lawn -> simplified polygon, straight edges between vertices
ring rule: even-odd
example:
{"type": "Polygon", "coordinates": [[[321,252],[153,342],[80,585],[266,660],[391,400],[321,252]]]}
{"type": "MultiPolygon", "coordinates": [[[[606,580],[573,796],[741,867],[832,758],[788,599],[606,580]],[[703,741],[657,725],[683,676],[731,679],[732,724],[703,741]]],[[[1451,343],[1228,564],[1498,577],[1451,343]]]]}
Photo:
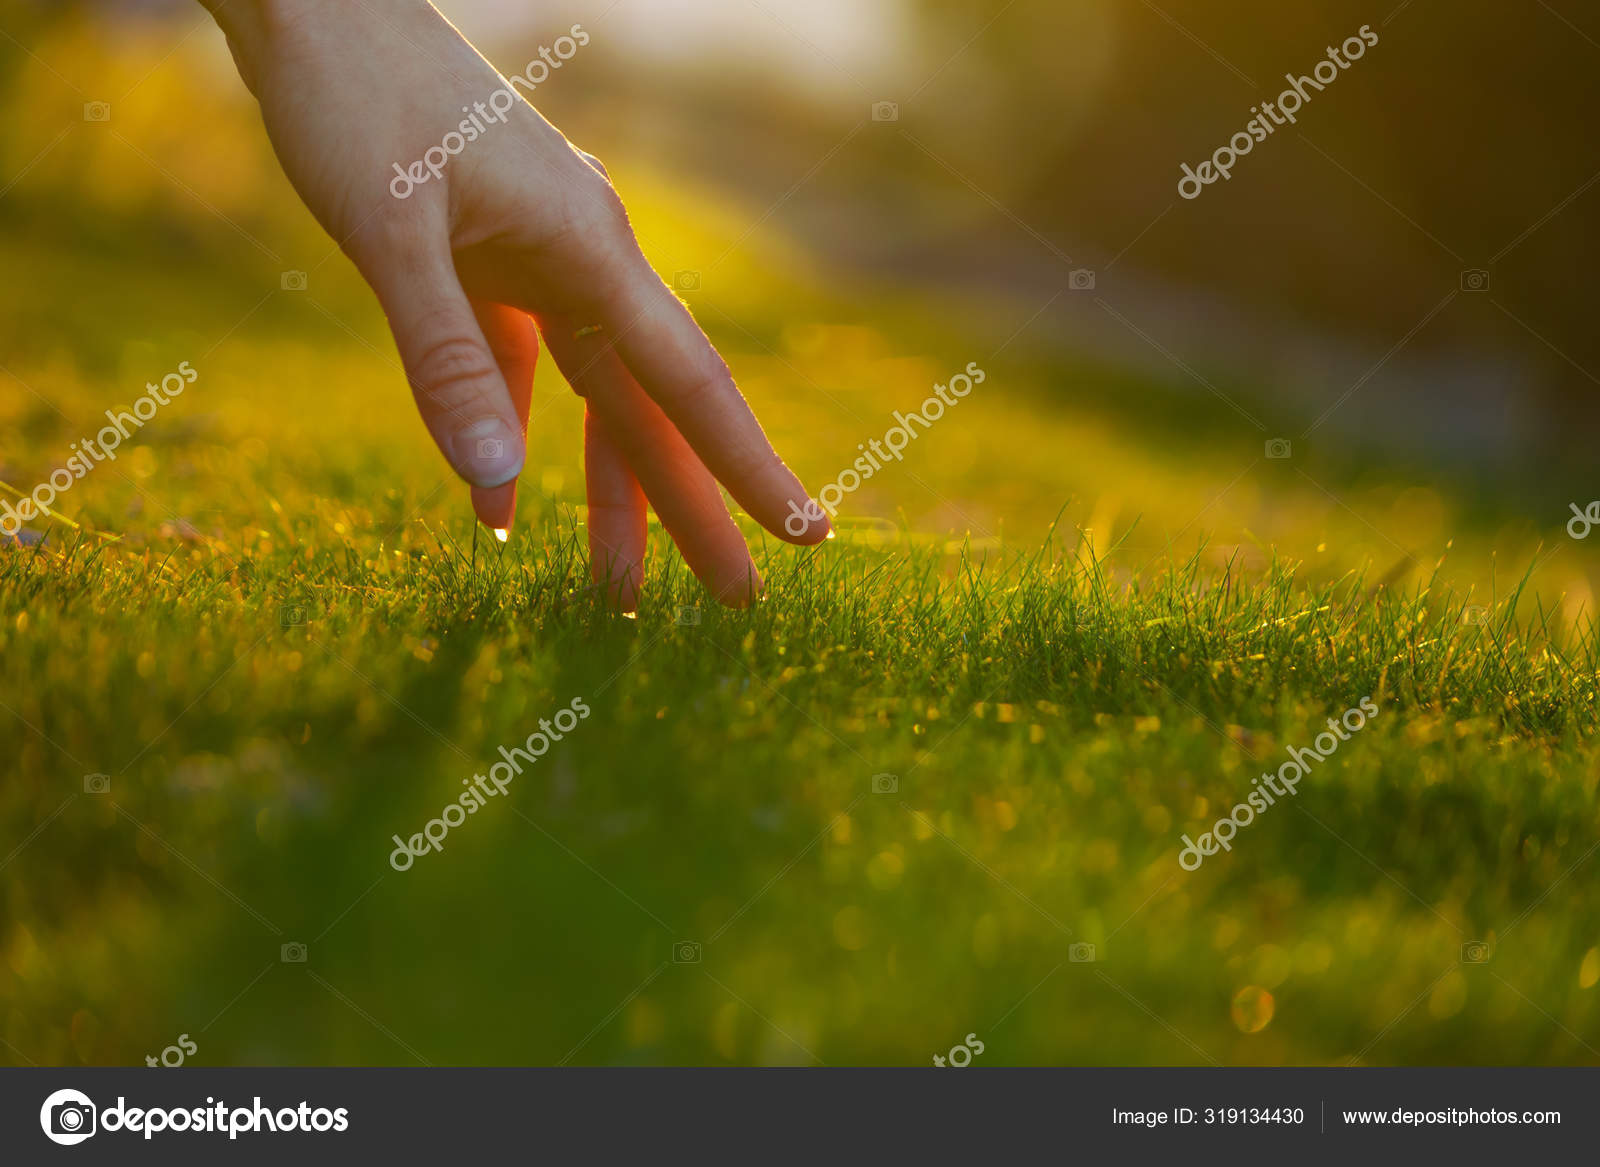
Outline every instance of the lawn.
{"type": "MultiPolygon", "coordinates": [[[[1600,885],[1595,882],[1599,649],[1588,607],[1594,555],[1496,486],[1314,449],[1270,460],[1261,434],[1188,384],[1099,367],[1043,345],[1033,304],[984,303],[817,270],[751,208],[606,154],[661,271],[704,270],[690,305],[724,351],[777,446],[809,484],[828,480],[937,382],[976,360],[987,381],[845,508],[838,541],[800,553],[748,529],[770,592],[748,613],[714,607],[657,530],[639,618],[610,613],[587,589],[578,404],[542,367],[517,525],[506,547],[485,539],[415,416],[371,297],[270,171],[247,108],[227,107],[201,129],[241,157],[226,169],[136,119],[80,126],[0,206],[5,341],[0,380],[0,481],[26,491],[148,382],[190,360],[199,379],[119,454],[64,495],[42,542],[0,550],[0,1059],[13,1064],[141,1063],[187,1036],[202,1064],[929,1064],[971,1034],[984,1045],[973,1064],[1587,1063],[1600,1054],[1600,885]],[[1196,870],[1180,866],[1179,851],[1363,700],[1378,710],[1196,870]],[[400,872],[394,851],[574,701],[588,714],[400,872]]],[[[7,144],[12,174],[54,133],[42,124],[7,144]]],[[[171,66],[146,84],[169,101],[197,100],[171,66]]]]}

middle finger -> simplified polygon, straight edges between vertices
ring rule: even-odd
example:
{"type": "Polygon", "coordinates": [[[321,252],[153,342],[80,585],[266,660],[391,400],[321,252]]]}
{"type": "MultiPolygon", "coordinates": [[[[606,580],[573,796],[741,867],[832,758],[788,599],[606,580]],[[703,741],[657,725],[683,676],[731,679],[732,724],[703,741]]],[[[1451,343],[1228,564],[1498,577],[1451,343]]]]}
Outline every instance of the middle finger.
{"type": "Polygon", "coordinates": [[[613,443],[632,469],[654,510],[694,573],[719,602],[734,607],[745,607],[765,589],[744,539],[728,511],[714,477],[656,403],[646,394],[613,349],[605,332],[589,332],[572,316],[549,315],[538,318],[546,347],[577,393],[585,397],[613,443]]]}

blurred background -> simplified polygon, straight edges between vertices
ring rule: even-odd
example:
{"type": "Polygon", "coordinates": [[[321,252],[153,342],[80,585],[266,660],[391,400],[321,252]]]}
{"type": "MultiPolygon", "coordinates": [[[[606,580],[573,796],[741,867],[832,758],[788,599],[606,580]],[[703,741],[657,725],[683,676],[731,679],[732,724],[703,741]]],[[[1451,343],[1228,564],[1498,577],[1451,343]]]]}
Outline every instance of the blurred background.
{"type": "MultiPolygon", "coordinates": [[[[839,522],[851,542],[1030,550],[1061,514],[1124,582],[1143,566],[1200,552],[1207,567],[1293,562],[1308,581],[1359,573],[1403,592],[1438,573],[1440,591],[1489,606],[1532,565],[1531,595],[1569,627],[1592,614],[1597,556],[1564,525],[1600,493],[1592,449],[1600,366],[1592,284],[1600,250],[1600,15],[1573,0],[1510,6],[1487,0],[1269,3],[1253,0],[441,0],[438,6],[508,75],[580,22],[591,39],[537,90],[540,111],[611,170],[650,257],[722,350],[780,452],[815,487],[969,361],[989,376],[906,460],[847,499],[839,522]],[[1179,197],[1180,165],[1205,160],[1276,94],[1366,24],[1379,43],[1195,201],[1179,197]]],[[[0,0],[0,481],[20,490],[44,479],[101,415],[188,359],[201,371],[198,388],[119,460],[61,498],[61,514],[161,563],[263,562],[336,537],[376,544],[418,515],[471,539],[464,497],[416,418],[373,297],[282,178],[220,33],[193,2],[0,0]]],[[[222,686],[176,733],[159,736],[229,656],[186,626],[126,639],[84,623],[43,674],[18,664],[26,623],[14,625],[7,698],[85,756],[101,747],[151,770],[149,815],[209,872],[263,848],[286,889],[264,912],[310,940],[374,878],[368,856],[346,861],[323,800],[346,799],[399,830],[403,816],[327,779],[348,763],[379,784],[436,748],[371,694],[342,706],[287,652],[254,695],[283,715],[260,731],[222,686]],[[226,788],[261,796],[186,819],[191,803],[226,788]],[[355,764],[338,734],[369,735],[355,764]],[[215,656],[190,668],[190,639],[215,656]],[[326,916],[287,920],[306,901],[326,916]]],[[[9,872],[0,988],[8,1044],[41,1062],[134,1060],[251,994],[207,1040],[216,1061],[388,1061],[405,1049],[334,1002],[310,1038],[276,1031],[272,1011],[305,1007],[232,942],[265,938],[144,835],[105,857],[70,812],[18,864],[92,854],[55,899],[9,872]],[[121,960],[141,969],[142,1013],[101,974],[121,960]],[[121,883],[122,862],[158,889],[121,883]]],[[[462,900],[507,870],[465,854],[431,901],[430,961],[392,970],[394,998],[443,993],[432,1032],[403,1034],[441,1061],[609,1060],[806,1061],[793,1042],[723,1014],[686,1037],[646,992],[588,1046],[586,1032],[642,976],[607,973],[649,946],[598,917],[637,919],[556,856],[535,874],[573,902],[524,908],[515,940],[473,965],[462,900]],[[477,1006],[543,994],[562,1003],[554,1032],[477,1006]],[[543,963],[544,934],[591,937],[577,963],[543,963]]],[[[923,1060],[914,1005],[976,992],[958,971],[938,972],[900,1005],[794,971],[753,940],[742,984],[791,979],[782,1028],[835,1060],[923,1060]]],[[[1240,909],[1203,942],[1254,954],[1232,987],[1338,970],[1344,991],[1300,1001],[1310,1017],[1394,963],[1377,939],[1405,932],[1392,904],[1353,910],[1320,904],[1325,936],[1290,943],[1240,909]]],[[[521,520],[530,529],[582,506],[580,413],[548,363],[539,371],[521,520]]],[[[1227,1010],[1183,1023],[1229,1060],[1314,1061],[1352,1054],[1428,982],[1374,990],[1370,1012],[1336,1033],[1276,1025],[1246,1049],[1227,1010]]],[[[635,890],[660,877],[634,830],[679,840],[675,805],[585,815],[570,773],[556,773],[549,796],[601,868],[635,890]]],[[[1139,1019],[1095,1040],[1061,1017],[1034,1022],[1012,1060],[1157,1061],[1190,1055],[1139,1019]]],[[[1393,1057],[1417,1060],[1570,1060],[1585,1054],[1514,1030],[1512,1000],[1493,1044],[1465,1030],[1403,1039],[1393,1057]]],[[[1054,962],[1008,964],[1014,921],[981,913],[971,944],[999,979],[974,1013],[999,1014],[1054,962]]],[[[45,744],[23,736],[7,837],[26,838],[59,798],[29,784],[60,765],[45,744]]],[[[344,925],[348,984],[411,918],[378,893],[344,925]]],[[[840,801],[807,789],[817,822],[783,819],[782,798],[725,812],[735,850],[756,823],[800,845],[840,801]]],[[[404,700],[491,751],[500,729],[417,676],[404,700]]],[[[492,666],[395,628],[395,670],[456,668],[476,688],[492,666]]],[[[1092,877],[1122,888],[1116,847],[1081,838],[1092,877]]],[[[1171,939],[1148,1000],[1184,979],[1190,951],[1171,939]]],[[[1575,926],[1558,945],[1588,955],[1586,990],[1600,978],[1593,934],[1575,926]]],[[[697,918],[704,936],[743,899],[726,888],[697,918]]],[[[701,737],[673,744],[714,770],[722,743],[701,737]]],[[[798,896],[755,932],[777,938],[806,907],[798,896]]],[[[427,757],[437,781],[454,782],[460,758],[427,757]]],[[[948,903],[930,883],[919,916],[936,920],[948,903]]],[[[669,785],[673,763],[653,755],[647,775],[669,785]]],[[[1109,785],[1122,780],[1111,759],[1086,763],[1109,785]]],[[[660,751],[648,728],[617,742],[660,751]]],[[[549,677],[577,666],[552,650],[549,677]]],[[[414,811],[439,802],[407,787],[414,811]]]]}

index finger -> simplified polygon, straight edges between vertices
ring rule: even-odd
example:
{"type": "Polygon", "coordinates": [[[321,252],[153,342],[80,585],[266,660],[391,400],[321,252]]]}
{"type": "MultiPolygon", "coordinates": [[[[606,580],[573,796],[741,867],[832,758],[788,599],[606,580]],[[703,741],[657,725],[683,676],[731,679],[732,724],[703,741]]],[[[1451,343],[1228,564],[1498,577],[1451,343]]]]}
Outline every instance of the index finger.
{"type": "Polygon", "coordinates": [[[608,338],[642,388],[655,400],[708,468],[755,520],[780,539],[802,545],[813,545],[833,535],[826,515],[774,450],[720,355],[690,314],[640,255],[602,307],[608,338]]]}

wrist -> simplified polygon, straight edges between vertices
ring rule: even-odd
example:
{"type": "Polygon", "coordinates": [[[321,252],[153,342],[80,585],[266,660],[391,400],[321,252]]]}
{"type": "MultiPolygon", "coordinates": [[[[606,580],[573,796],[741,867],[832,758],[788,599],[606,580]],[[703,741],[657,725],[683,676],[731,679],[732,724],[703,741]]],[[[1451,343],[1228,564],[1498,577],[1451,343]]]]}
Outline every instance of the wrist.
{"type": "MultiPolygon", "coordinates": [[[[362,12],[353,14],[338,0],[199,0],[224,33],[241,67],[253,67],[281,40],[298,32],[314,32],[319,28],[338,27],[348,31],[353,24],[358,25],[370,16],[377,17],[360,3],[356,5],[362,12]]],[[[392,20],[423,14],[438,16],[430,0],[383,0],[392,20]]]]}
{"type": "Polygon", "coordinates": [[[247,87],[254,92],[268,46],[287,25],[294,22],[305,10],[304,0],[199,0],[224,34],[241,76],[247,87]]]}
{"type": "Polygon", "coordinates": [[[229,37],[254,42],[258,41],[315,5],[304,0],[198,0],[229,37]]]}

